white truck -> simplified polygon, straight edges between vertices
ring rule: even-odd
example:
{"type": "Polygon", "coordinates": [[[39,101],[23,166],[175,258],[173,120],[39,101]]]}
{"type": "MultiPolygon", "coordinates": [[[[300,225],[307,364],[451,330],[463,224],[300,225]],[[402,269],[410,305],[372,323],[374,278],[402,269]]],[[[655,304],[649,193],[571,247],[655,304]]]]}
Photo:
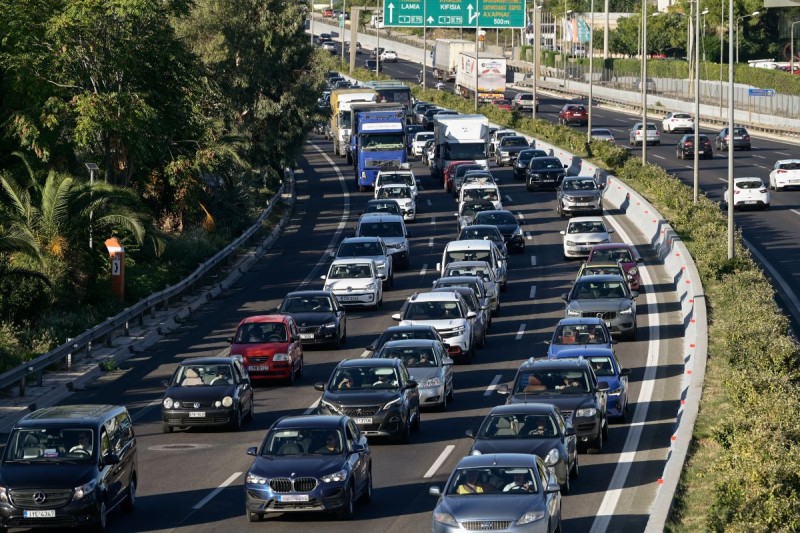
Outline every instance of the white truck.
{"type": "Polygon", "coordinates": [[[474,98],[477,89],[479,101],[489,102],[495,99],[504,97],[506,82],[507,63],[505,58],[498,56],[478,55],[477,62],[475,52],[460,52],[455,81],[455,92],[465,98],[474,98]]]}
{"type": "Polygon", "coordinates": [[[437,80],[446,81],[453,81],[456,75],[460,52],[474,52],[475,48],[474,41],[458,39],[436,39],[435,46],[433,52],[433,75],[437,80]]]}
{"type": "Polygon", "coordinates": [[[452,161],[474,161],[488,170],[489,121],[487,116],[476,114],[470,115],[446,115],[434,117],[434,156],[431,168],[433,177],[440,180],[444,179],[444,171],[452,161]]]}
{"type": "Polygon", "coordinates": [[[353,103],[360,103],[375,102],[377,95],[375,90],[368,88],[346,89],[338,89],[331,92],[331,100],[330,135],[333,142],[333,148],[334,154],[344,158],[347,154],[347,148],[350,141],[351,129],[351,107],[353,103]]]}

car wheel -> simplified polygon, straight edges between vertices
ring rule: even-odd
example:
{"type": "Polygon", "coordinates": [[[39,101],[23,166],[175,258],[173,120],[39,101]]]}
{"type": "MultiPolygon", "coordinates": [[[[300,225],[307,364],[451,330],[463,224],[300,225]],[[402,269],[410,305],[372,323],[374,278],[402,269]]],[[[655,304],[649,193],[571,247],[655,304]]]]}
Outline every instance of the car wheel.
{"type": "MultiPolygon", "coordinates": [[[[302,355],[300,358],[300,362],[299,367],[297,371],[297,376],[298,378],[302,378],[304,369],[304,358],[302,355]]],[[[255,408],[251,408],[251,412],[253,409],[255,408]]]]}
{"type": "MultiPolygon", "coordinates": [[[[253,422],[255,413],[254,398],[255,397],[252,397],[250,403],[250,407],[247,414],[245,418],[245,421],[249,423],[253,422]]],[[[302,367],[301,365],[301,369],[298,375],[298,378],[302,373],[302,367]]]]}
{"type": "Polygon", "coordinates": [[[607,417],[603,419],[603,430],[602,428],[603,435],[606,440],[608,439],[609,431],[609,426],[607,417]]]}
{"type": "Polygon", "coordinates": [[[576,452],[575,457],[575,459],[571,470],[570,471],[569,475],[572,479],[576,479],[579,478],[579,456],[576,452]]]}
{"type": "Polygon", "coordinates": [[[632,330],[627,336],[628,340],[636,340],[637,335],[638,331],[638,327],[636,323],[637,322],[634,322],[634,326],[632,330]]]}
{"type": "Polygon", "coordinates": [[[596,453],[602,453],[603,446],[604,442],[603,430],[601,429],[598,433],[597,437],[593,441],[590,447],[596,450],[596,453]]]}
{"type": "Polygon", "coordinates": [[[162,422],[162,433],[172,433],[173,431],[173,427],[165,422],[162,422]]]}
{"type": "Polygon", "coordinates": [[[363,503],[367,504],[371,502],[373,498],[373,481],[371,468],[368,473],[368,477],[366,482],[366,486],[360,500],[363,503]]]}
{"type": "Polygon", "coordinates": [[[412,422],[411,430],[415,432],[419,432],[421,425],[421,411],[419,405],[416,409],[416,416],[413,423],[412,422]]]}
{"type": "Polygon", "coordinates": [[[449,392],[448,394],[447,392],[448,400],[451,402],[455,401],[454,400],[454,385],[451,384],[451,388],[449,392]]]}
{"type": "Polygon", "coordinates": [[[260,522],[264,519],[264,515],[261,513],[252,512],[247,512],[248,520],[250,523],[260,522]]]}
{"type": "Polygon", "coordinates": [[[570,482],[570,475],[565,476],[565,481],[564,483],[560,485],[561,493],[563,495],[569,494],[570,492],[571,487],[570,482]]]}
{"type": "Polygon", "coordinates": [[[443,399],[441,403],[438,407],[438,410],[443,412],[447,411],[448,401],[448,396],[445,392],[443,399]]]}
{"type": "Polygon", "coordinates": [[[403,426],[397,437],[397,441],[402,444],[406,444],[410,443],[410,439],[411,427],[410,429],[411,422],[410,417],[411,419],[411,415],[409,412],[409,418],[403,426]]]}
{"type": "Polygon", "coordinates": [[[296,373],[294,368],[293,365],[290,369],[289,375],[286,381],[286,384],[291,387],[295,385],[296,381],[296,373]]]}
{"type": "Polygon", "coordinates": [[[129,483],[127,493],[125,499],[122,503],[121,508],[124,513],[128,513],[132,512],[135,508],[136,500],[136,480],[132,477],[129,483]]]}
{"type": "Polygon", "coordinates": [[[347,338],[347,328],[346,323],[345,321],[343,329],[343,333],[341,337],[341,343],[343,344],[346,342],[347,338]]]}
{"type": "Polygon", "coordinates": [[[344,506],[339,512],[338,515],[341,520],[350,520],[354,517],[355,511],[354,490],[351,483],[346,490],[344,506]]]}
{"type": "Polygon", "coordinates": [[[486,344],[486,330],[484,327],[484,330],[481,336],[480,343],[478,344],[479,348],[485,348],[486,344]]]}
{"type": "Polygon", "coordinates": [[[628,407],[627,398],[626,401],[622,409],[621,410],[621,414],[619,418],[619,422],[623,424],[627,423],[628,419],[628,407]]]}
{"type": "Polygon", "coordinates": [[[232,431],[240,431],[242,426],[242,415],[240,406],[237,406],[234,413],[233,419],[230,424],[232,431]]]}
{"type": "Polygon", "coordinates": [[[101,501],[100,506],[98,510],[98,519],[94,526],[91,530],[97,533],[104,533],[107,529],[108,508],[107,507],[105,501],[101,501]]]}

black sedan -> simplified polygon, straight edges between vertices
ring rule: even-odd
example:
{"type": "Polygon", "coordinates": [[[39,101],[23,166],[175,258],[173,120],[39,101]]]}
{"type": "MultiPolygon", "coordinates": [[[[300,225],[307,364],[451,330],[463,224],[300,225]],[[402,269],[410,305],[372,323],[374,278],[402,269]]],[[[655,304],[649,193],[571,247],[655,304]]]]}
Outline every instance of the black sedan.
{"type": "Polygon", "coordinates": [[[253,390],[247,373],[238,358],[226,357],[188,358],[178,366],[170,380],[161,382],[167,389],[161,402],[162,420],[162,429],[164,433],[171,433],[175,427],[205,426],[227,426],[238,431],[245,420],[250,422],[254,416],[253,390]]]}
{"type": "Polygon", "coordinates": [[[574,428],[568,426],[559,409],[552,404],[540,403],[527,403],[512,405],[495,406],[486,417],[476,433],[471,430],[467,430],[467,436],[474,439],[470,452],[470,455],[502,453],[530,453],[538,455],[556,476],[563,494],[570,492],[570,478],[577,478],[579,471],[577,444],[574,428]]]}
{"type": "Polygon", "coordinates": [[[351,418],[344,416],[295,416],[281,418],[272,425],[259,448],[252,447],[247,450],[248,455],[256,457],[245,478],[246,511],[250,522],[259,522],[269,513],[302,512],[314,511],[335,512],[345,520],[353,517],[357,499],[368,504],[372,499],[372,470],[371,455],[366,438],[351,418]]]}
{"type": "Polygon", "coordinates": [[[382,333],[378,339],[366,347],[366,350],[374,352],[380,350],[386,342],[397,340],[410,340],[414,339],[437,340],[441,342],[447,346],[438,330],[432,326],[426,325],[412,325],[410,326],[393,326],[389,327],[382,333]]]}
{"type": "Polygon", "coordinates": [[[315,389],[323,392],[318,408],[318,414],[330,414],[351,416],[362,432],[368,436],[391,437],[405,443],[410,442],[410,433],[420,428],[420,409],[418,385],[416,381],[410,379],[408,371],[399,359],[352,359],[340,362],[332,373],[328,383],[315,383],[315,389]]]}
{"type": "Polygon", "coordinates": [[[554,157],[537,157],[531,159],[528,167],[526,170],[526,189],[530,191],[546,187],[555,189],[559,186],[566,174],[567,165],[562,164],[558,158],[554,157]]]}
{"type": "Polygon", "coordinates": [[[520,180],[524,179],[526,176],[526,171],[532,158],[537,157],[548,157],[549,153],[543,150],[537,149],[527,149],[519,152],[517,159],[514,163],[513,167],[514,169],[514,178],[520,180]]]}
{"type": "Polygon", "coordinates": [[[402,216],[402,212],[397,201],[389,199],[374,199],[368,201],[365,209],[362,214],[371,213],[375,213],[392,214],[402,216]]]}
{"type": "Polygon", "coordinates": [[[497,227],[503,237],[509,252],[515,252],[522,253],[525,249],[525,240],[520,226],[516,218],[510,211],[504,210],[491,210],[477,213],[473,221],[474,225],[493,225],[497,227]]]}
{"type": "MultiPolygon", "coordinates": [[[[694,158],[694,134],[686,134],[678,141],[676,148],[676,156],[680,159],[694,158]]],[[[699,157],[705,159],[713,159],[713,148],[712,143],[708,136],[701,133],[698,137],[700,148],[698,152],[699,157]]]]}
{"type": "Polygon", "coordinates": [[[292,316],[298,327],[301,340],[304,346],[311,344],[329,344],[338,348],[346,339],[347,332],[345,311],[336,298],[331,292],[318,290],[316,291],[298,291],[288,293],[277,309],[277,313],[292,316]]]}

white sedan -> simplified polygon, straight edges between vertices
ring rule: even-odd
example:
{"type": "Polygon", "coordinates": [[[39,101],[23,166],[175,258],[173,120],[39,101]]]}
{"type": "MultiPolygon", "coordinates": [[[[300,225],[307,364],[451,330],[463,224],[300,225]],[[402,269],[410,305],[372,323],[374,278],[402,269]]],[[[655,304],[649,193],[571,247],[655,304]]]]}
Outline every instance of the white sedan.
{"type": "Polygon", "coordinates": [[[681,112],[669,112],[663,120],[662,123],[662,131],[665,133],[670,133],[678,131],[684,131],[693,134],[695,125],[693,117],[690,114],[681,112]]]}
{"type": "Polygon", "coordinates": [[[434,132],[419,132],[416,133],[412,142],[412,153],[416,156],[421,157],[425,145],[428,140],[434,138],[434,132]]]}
{"type": "MultiPolygon", "coordinates": [[[[743,177],[734,179],[734,190],[733,207],[757,207],[763,209],[769,208],[770,202],[770,195],[769,191],[763,182],[760,177],[743,177]]],[[[729,189],[725,189],[724,194],[723,204],[727,205],[730,201],[730,196],[729,189]]]]}
{"type": "Polygon", "coordinates": [[[416,206],[413,194],[409,186],[402,184],[386,184],[375,188],[375,199],[388,199],[396,201],[400,207],[404,221],[414,221],[416,216],[416,206]]]}
{"type": "Polygon", "coordinates": [[[377,310],[382,303],[383,290],[382,281],[386,277],[378,273],[378,268],[373,260],[358,258],[349,258],[347,259],[336,259],[331,265],[327,275],[322,275],[321,279],[325,280],[324,290],[332,292],[342,305],[355,305],[371,307],[377,310]]]}
{"type": "Polygon", "coordinates": [[[593,246],[597,244],[602,244],[611,242],[610,235],[614,230],[607,227],[602,217],[593,216],[595,217],[577,217],[573,218],[568,222],[567,229],[559,232],[563,237],[563,254],[566,259],[577,257],[588,257],[593,246]]]}
{"type": "Polygon", "coordinates": [[[784,159],[776,162],[769,176],[769,187],[774,190],[781,191],[787,187],[800,186],[800,159],[784,159]]]}

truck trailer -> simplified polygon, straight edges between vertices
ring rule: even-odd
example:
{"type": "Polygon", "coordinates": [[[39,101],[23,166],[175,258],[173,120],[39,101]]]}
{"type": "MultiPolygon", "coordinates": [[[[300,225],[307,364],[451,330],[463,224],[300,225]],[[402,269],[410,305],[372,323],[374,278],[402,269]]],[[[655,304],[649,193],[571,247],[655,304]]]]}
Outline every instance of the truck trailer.
{"type": "Polygon", "coordinates": [[[347,146],[349,142],[351,133],[351,116],[350,109],[352,104],[359,102],[374,102],[376,98],[377,94],[374,90],[366,88],[351,88],[347,89],[337,89],[331,92],[330,101],[331,105],[330,134],[332,141],[334,154],[344,158],[347,154],[347,146]]]}
{"type": "Polygon", "coordinates": [[[489,119],[485,116],[476,114],[470,115],[454,115],[434,116],[434,156],[431,168],[432,176],[436,179],[442,180],[444,171],[451,161],[473,160],[488,170],[489,119]]]}
{"type": "Polygon", "coordinates": [[[505,57],[478,55],[476,66],[476,54],[472,52],[460,52],[456,75],[455,92],[465,98],[474,98],[476,89],[477,89],[479,101],[490,102],[494,99],[503,98],[505,94],[507,65],[505,57]]]}
{"type": "Polygon", "coordinates": [[[463,52],[474,52],[476,44],[472,41],[457,39],[436,39],[433,54],[433,76],[438,80],[450,82],[454,80],[456,76],[460,53],[463,52]]]}

